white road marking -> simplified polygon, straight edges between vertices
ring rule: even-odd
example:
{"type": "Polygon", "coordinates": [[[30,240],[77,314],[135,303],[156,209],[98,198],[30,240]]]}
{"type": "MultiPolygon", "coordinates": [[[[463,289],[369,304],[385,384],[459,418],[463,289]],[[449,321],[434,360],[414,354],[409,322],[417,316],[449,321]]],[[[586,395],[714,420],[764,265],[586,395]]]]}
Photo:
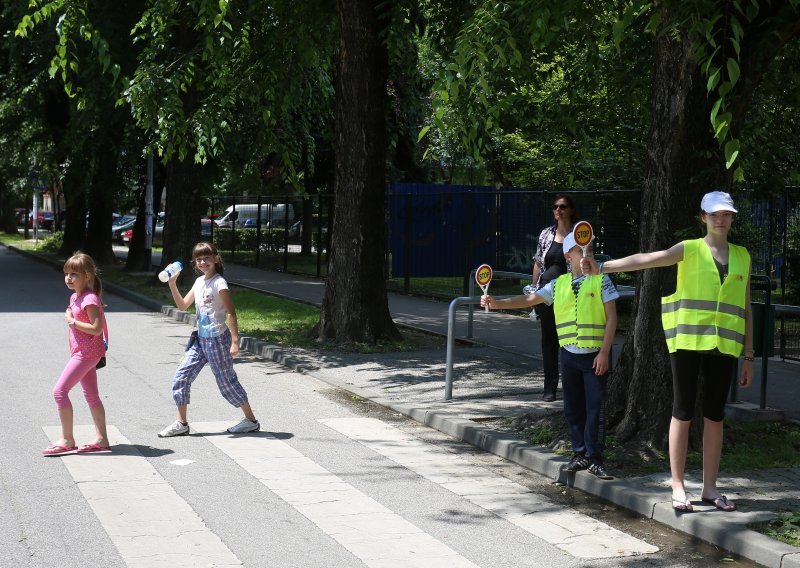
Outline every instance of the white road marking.
{"type": "Polygon", "coordinates": [[[226,429],[227,423],[193,423],[194,433],[215,433],[206,438],[267,487],[371,568],[447,566],[451,568],[476,566],[444,544],[317,464],[287,444],[268,434],[250,435],[218,435],[226,429]]]}
{"type": "MultiPolygon", "coordinates": [[[[110,443],[118,448],[110,453],[79,455],[66,455],[61,458],[78,487],[128,566],[132,568],[170,568],[179,567],[194,568],[200,566],[239,567],[243,564],[208,527],[192,508],[177,494],[167,482],[115,427],[107,426],[110,443]]],[[[77,426],[74,431],[78,440],[90,440],[94,438],[94,426],[77,426]]],[[[44,431],[52,441],[59,440],[61,432],[60,427],[45,427],[44,431]]]]}
{"type": "Polygon", "coordinates": [[[658,548],[611,527],[597,520],[558,505],[520,485],[478,466],[451,452],[420,440],[376,419],[355,417],[321,420],[320,422],[420,475],[550,543],[578,558],[608,558],[657,553],[658,548]]]}
{"type": "Polygon", "coordinates": [[[170,464],[178,466],[185,466],[196,462],[194,460],[186,459],[177,459],[179,460],[174,460],[169,462],[170,464]]]}

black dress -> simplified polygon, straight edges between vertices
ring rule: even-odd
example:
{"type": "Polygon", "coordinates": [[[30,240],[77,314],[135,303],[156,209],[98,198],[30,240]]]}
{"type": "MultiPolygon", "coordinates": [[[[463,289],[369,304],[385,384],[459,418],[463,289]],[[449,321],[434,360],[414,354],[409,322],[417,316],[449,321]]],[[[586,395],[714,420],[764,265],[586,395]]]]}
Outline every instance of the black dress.
{"type": "MultiPolygon", "coordinates": [[[[551,395],[555,397],[559,381],[559,360],[558,356],[559,346],[553,306],[539,303],[536,307],[536,313],[539,318],[541,327],[541,338],[544,374],[544,396],[551,395]]],[[[563,244],[553,241],[545,254],[544,263],[545,269],[541,277],[541,287],[567,272],[567,263],[563,253],[563,244]]]]}

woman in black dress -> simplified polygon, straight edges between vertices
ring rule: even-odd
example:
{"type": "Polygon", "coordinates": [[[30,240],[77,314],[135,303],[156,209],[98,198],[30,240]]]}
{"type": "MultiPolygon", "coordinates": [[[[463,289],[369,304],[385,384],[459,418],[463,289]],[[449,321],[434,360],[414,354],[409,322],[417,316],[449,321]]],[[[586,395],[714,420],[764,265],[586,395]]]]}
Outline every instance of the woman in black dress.
{"type": "MultiPolygon", "coordinates": [[[[552,280],[569,271],[563,251],[564,237],[572,231],[577,215],[573,199],[567,194],[557,194],[552,203],[554,224],[544,229],[539,236],[536,252],[533,258],[532,286],[526,288],[526,293],[532,293],[552,280]]],[[[544,388],[543,401],[554,402],[559,381],[558,342],[553,307],[545,304],[539,304],[534,308],[541,325],[541,339],[544,373],[544,388]]]]}

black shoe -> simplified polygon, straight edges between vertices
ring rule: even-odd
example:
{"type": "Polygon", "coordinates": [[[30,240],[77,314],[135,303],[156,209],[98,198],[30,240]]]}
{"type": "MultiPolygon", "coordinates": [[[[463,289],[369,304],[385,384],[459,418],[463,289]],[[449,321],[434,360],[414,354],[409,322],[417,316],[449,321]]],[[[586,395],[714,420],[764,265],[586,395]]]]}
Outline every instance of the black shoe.
{"type": "Polygon", "coordinates": [[[562,471],[569,473],[573,473],[589,468],[589,462],[583,455],[575,453],[568,464],[564,467],[562,471]]]}
{"type": "Polygon", "coordinates": [[[551,393],[547,392],[548,393],[544,393],[542,400],[545,402],[552,402],[556,400],[556,396],[555,393],[551,393]]]}
{"type": "Polygon", "coordinates": [[[588,471],[600,479],[607,480],[613,479],[613,476],[608,473],[602,463],[595,462],[588,466],[588,471]]]}

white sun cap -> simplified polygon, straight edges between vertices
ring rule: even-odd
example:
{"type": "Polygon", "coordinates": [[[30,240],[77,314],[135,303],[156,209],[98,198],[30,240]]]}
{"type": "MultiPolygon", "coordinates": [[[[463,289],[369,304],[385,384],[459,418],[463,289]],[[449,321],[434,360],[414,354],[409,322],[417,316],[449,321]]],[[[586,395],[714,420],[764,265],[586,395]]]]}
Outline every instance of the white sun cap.
{"type": "Polygon", "coordinates": [[[565,237],[563,243],[563,252],[565,256],[577,245],[573,232],[571,230],[565,237]]]}
{"type": "Polygon", "coordinates": [[[707,213],[714,213],[720,211],[730,211],[736,213],[738,212],[734,206],[732,198],[728,193],[719,191],[713,191],[704,195],[701,202],[701,210],[707,213]]]}

